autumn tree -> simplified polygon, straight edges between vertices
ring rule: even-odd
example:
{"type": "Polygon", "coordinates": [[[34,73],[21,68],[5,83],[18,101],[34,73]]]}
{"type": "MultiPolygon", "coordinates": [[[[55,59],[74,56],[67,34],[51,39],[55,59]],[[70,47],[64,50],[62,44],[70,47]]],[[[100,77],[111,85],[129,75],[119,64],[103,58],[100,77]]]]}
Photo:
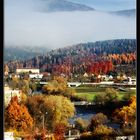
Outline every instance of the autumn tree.
{"type": "Polygon", "coordinates": [[[42,89],[43,93],[43,94],[56,95],[61,95],[65,96],[69,98],[72,98],[70,97],[75,95],[75,91],[67,86],[67,81],[64,77],[60,76],[54,76],[53,80],[49,82],[47,83],[49,84],[44,85],[42,89]]]}
{"type": "Polygon", "coordinates": [[[58,76],[54,76],[53,80],[48,83],[48,84],[43,86],[42,91],[43,89],[43,93],[52,94],[60,94],[65,92],[67,88],[67,84],[66,79],[61,76],[56,77],[58,76]]]}
{"type": "Polygon", "coordinates": [[[31,93],[31,89],[29,85],[29,79],[20,79],[18,84],[18,88],[21,90],[23,90],[21,91],[27,95],[31,93]]]}
{"type": "Polygon", "coordinates": [[[20,101],[21,103],[25,103],[27,99],[27,95],[26,94],[22,92],[20,95],[20,101]]]}
{"type": "Polygon", "coordinates": [[[56,124],[54,130],[54,134],[55,140],[65,140],[64,136],[66,129],[66,128],[65,124],[61,123],[57,123],[59,124],[56,124]]]}
{"type": "Polygon", "coordinates": [[[61,123],[62,123],[66,125],[68,124],[68,119],[72,117],[73,117],[73,116],[75,112],[75,108],[73,103],[71,103],[71,102],[68,98],[61,96],[55,96],[49,95],[51,96],[46,96],[45,99],[45,104],[48,109],[48,114],[51,114],[49,115],[48,116],[48,120],[52,120],[50,121],[51,123],[49,124],[53,127],[56,125],[54,124],[61,123]]]}
{"type": "Polygon", "coordinates": [[[28,107],[30,113],[34,118],[36,123],[36,127],[37,126],[43,125],[39,123],[42,122],[42,117],[40,116],[44,115],[45,126],[51,129],[53,129],[57,123],[62,123],[66,125],[68,124],[68,119],[72,117],[74,114],[75,109],[73,103],[71,103],[71,101],[65,97],[61,96],[57,96],[51,95],[47,96],[39,95],[34,95],[36,96],[28,97],[28,98],[26,102],[26,106],[28,107]],[[45,115],[46,113],[47,111],[47,115],[45,115]]]}
{"type": "Polygon", "coordinates": [[[98,103],[105,104],[106,103],[110,103],[114,102],[118,100],[118,93],[119,95],[118,91],[117,91],[113,88],[106,88],[105,92],[103,93],[97,94],[95,97],[95,102],[98,103]]]}
{"type": "Polygon", "coordinates": [[[19,80],[20,79],[14,76],[16,75],[12,74],[11,79],[10,81],[9,79],[9,83],[8,83],[11,88],[14,89],[18,88],[19,80]]]}
{"type": "Polygon", "coordinates": [[[108,120],[107,116],[102,113],[97,113],[96,115],[92,117],[90,123],[89,128],[92,132],[98,125],[106,124],[108,121],[108,120]]]}
{"type": "Polygon", "coordinates": [[[65,86],[60,83],[59,83],[55,80],[52,81],[48,83],[48,84],[43,86],[42,90],[44,94],[53,94],[57,95],[62,94],[64,93],[66,88],[65,87],[65,86]]]}
{"type": "Polygon", "coordinates": [[[129,104],[126,106],[121,107],[123,108],[117,109],[115,110],[113,114],[113,117],[116,122],[122,122],[124,126],[125,125],[126,125],[130,123],[130,124],[134,124],[134,123],[136,119],[136,97],[134,96],[132,96],[129,101],[129,104]]]}
{"type": "Polygon", "coordinates": [[[24,131],[28,129],[32,128],[33,124],[33,120],[28,111],[28,110],[25,105],[19,103],[18,100],[17,96],[14,96],[11,100],[9,104],[5,110],[5,129],[11,129],[22,130],[24,131]]]}
{"type": "Polygon", "coordinates": [[[95,104],[99,104],[104,105],[105,103],[105,93],[100,93],[96,95],[94,101],[97,103],[95,104]]]}
{"type": "Polygon", "coordinates": [[[93,134],[95,136],[102,136],[109,135],[113,134],[113,129],[112,128],[105,125],[99,124],[101,125],[99,125],[94,129],[93,134]]]}
{"type": "Polygon", "coordinates": [[[37,88],[37,86],[35,82],[36,81],[30,80],[29,84],[29,88],[33,91],[35,91],[37,88]]]}
{"type": "Polygon", "coordinates": [[[4,75],[8,75],[9,69],[8,65],[5,64],[4,67],[4,75]]]}
{"type": "Polygon", "coordinates": [[[45,106],[44,100],[44,96],[40,95],[37,95],[33,96],[28,96],[26,100],[25,104],[27,107],[34,120],[34,127],[40,128],[41,130],[42,126],[42,123],[39,122],[42,122],[42,117],[43,113],[41,111],[42,110],[44,109],[44,111],[42,111],[45,113],[47,110],[45,106]]]}
{"type": "Polygon", "coordinates": [[[118,90],[117,92],[114,88],[107,88],[105,91],[106,97],[105,95],[106,99],[104,100],[109,101],[111,101],[112,102],[117,100],[119,92],[118,94],[118,90]]]}
{"type": "Polygon", "coordinates": [[[9,82],[9,86],[13,89],[19,88],[17,89],[23,90],[21,91],[27,95],[31,92],[30,83],[30,79],[21,79],[17,77],[16,77],[14,74],[9,82]]]}
{"type": "Polygon", "coordinates": [[[88,122],[85,120],[81,118],[77,118],[75,122],[75,128],[76,128],[82,132],[86,131],[86,130],[88,126],[88,122]]]}

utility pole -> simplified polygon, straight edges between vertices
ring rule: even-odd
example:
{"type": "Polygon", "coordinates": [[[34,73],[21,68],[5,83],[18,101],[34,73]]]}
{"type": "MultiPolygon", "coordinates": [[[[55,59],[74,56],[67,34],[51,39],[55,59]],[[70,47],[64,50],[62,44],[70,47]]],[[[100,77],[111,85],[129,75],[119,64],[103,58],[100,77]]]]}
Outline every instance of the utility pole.
{"type": "Polygon", "coordinates": [[[44,113],[42,117],[43,117],[43,131],[44,129],[44,113]]]}
{"type": "Polygon", "coordinates": [[[43,113],[42,120],[43,130],[45,127],[45,115],[49,114],[48,113],[47,111],[44,115],[43,113]]]}

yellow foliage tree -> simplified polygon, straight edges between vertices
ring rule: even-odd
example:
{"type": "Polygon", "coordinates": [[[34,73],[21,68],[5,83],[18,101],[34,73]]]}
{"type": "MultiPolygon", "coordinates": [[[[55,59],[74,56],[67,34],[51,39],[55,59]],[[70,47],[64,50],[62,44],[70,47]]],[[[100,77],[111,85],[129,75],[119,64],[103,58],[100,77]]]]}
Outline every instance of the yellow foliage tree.
{"type": "Polygon", "coordinates": [[[42,122],[42,117],[40,117],[44,115],[45,126],[48,128],[52,129],[54,128],[56,124],[62,123],[66,125],[67,125],[68,121],[69,118],[73,117],[75,110],[74,104],[67,98],[62,96],[52,95],[45,96],[41,95],[34,95],[36,96],[29,97],[27,98],[26,105],[28,108],[30,113],[34,118],[36,121],[36,126],[38,127],[42,127],[42,123],[39,122],[42,122]],[[47,111],[47,115],[46,113],[47,111]]]}
{"type": "Polygon", "coordinates": [[[71,103],[71,101],[65,97],[61,96],[57,96],[49,95],[51,96],[46,96],[45,99],[45,104],[47,108],[48,112],[48,120],[52,120],[50,122],[52,127],[53,127],[57,124],[61,123],[67,125],[68,121],[68,119],[74,116],[75,108],[73,103],[71,103]]]}
{"type": "Polygon", "coordinates": [[[92,132],[98,125],[106,124],[108,121],[108,120],[107,116],[102,113],[97,113],[96,115],[91,118],[91,121],[89,127],[92,132]]]}
{"type": "Polygon", "coordinates": [[[93,134],[93,135],[97,136],[106,135],[111,135],[113,133],[113,129],[110,127],[105,126],[107,125],[101,125],[103,124],[99,125],[94,129],[93,134]]]}
{"type": "Polygon", "coordinates": [[[67,86],[67,82],[66,79],[60,76],[55,76],[53,80],[49,82],[47,83],[49,84],[44,85],[42,89],[42,90],[44,94],[48,94],[51,95],[49,94],[56,95],[62,95],[68,97],[74,96],[75,93],[76,92],[67,86]]]}

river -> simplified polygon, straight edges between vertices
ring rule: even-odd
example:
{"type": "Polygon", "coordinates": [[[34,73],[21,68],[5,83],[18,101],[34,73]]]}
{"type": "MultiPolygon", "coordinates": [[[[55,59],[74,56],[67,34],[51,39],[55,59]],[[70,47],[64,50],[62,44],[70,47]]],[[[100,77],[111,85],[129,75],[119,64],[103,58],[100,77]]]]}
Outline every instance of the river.
{"type": "MultiPolygon", "coordinates": [[[[74,124],[74,122],[75,122],[77,118],[81,118],[87,120],[89,123],[91,119],[94,115],[98,114],[92,109],[94,108],[90,107],[82,107],[76,106],[75,109],[76,107],[76,112],[74,116],[74,117],[69,120],[70,124],[74,124]]],[[[115,123],[109,122],[107,125],[115,129],[117,129],[121,126],[120,125],[115,123]]]]}

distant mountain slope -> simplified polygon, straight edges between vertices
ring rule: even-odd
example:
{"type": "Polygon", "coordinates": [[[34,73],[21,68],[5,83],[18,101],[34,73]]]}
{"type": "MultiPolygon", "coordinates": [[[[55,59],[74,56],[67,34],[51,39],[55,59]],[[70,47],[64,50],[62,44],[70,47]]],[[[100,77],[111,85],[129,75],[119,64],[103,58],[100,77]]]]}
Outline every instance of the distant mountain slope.
{"type": "Polygon", "coordinates": [[[39,5],[39,10],[45,12],[49,12],[64,11],[85,11],[94,10],[94,8],[89,7],[85,5],[76,3],[70,2],[67,0],[40,0],[41,2],[40,7],[39,5]]]}
{"type": "Polygon", "coordinates": [[[131,9],[127,10],[123,10],[110,12],[112,14],[123,16],[132,17],[136,16],[136,9],[131,9]]]}
{"type": "Polygon", "coordinates": [[[38,48],[24,47],[20,48],[22,47],[14,47],[6,46],[4,49],[4,62],[12,61],[16,60],[20,61],[18,60],[23,60],[30,59],[36,56],[41,55],[48,50],[44,48],[38,48]]]}

